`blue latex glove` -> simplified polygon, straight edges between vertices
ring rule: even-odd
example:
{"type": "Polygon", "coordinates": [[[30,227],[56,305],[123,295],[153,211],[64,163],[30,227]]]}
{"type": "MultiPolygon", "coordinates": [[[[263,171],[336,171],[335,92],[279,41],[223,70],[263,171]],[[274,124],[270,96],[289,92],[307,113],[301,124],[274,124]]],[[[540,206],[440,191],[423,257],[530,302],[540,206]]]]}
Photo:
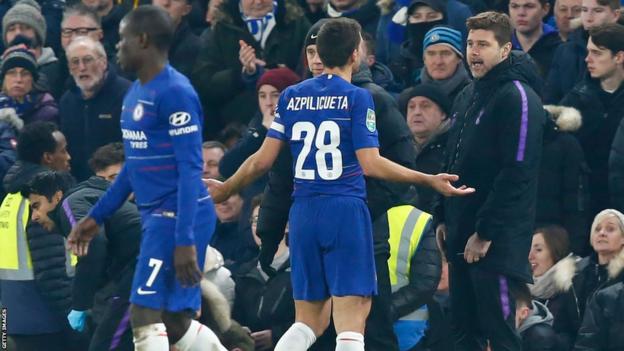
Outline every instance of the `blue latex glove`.
{"type": "Polygon", "coordinates": [[[86,316],[87,316],[86,311],[82,311],[70,310],[72,311],[68,314],[67,318],[72,329],[73,329],[79,332],[83,332],[85,328],[85,324],[86,316]]]}

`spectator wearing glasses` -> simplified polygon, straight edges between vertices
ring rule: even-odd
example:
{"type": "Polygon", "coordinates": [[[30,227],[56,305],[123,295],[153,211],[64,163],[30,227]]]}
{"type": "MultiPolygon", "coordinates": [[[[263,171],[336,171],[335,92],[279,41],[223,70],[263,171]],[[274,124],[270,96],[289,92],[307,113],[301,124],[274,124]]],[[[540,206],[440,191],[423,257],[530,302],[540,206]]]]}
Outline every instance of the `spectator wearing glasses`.
{"type": "Polygon", "coordinates": [[[69,69],[72,79],[71,87],[63,96],[60,102],[61,110],[61,129],[74,146],[70,151],[74,156],[72,162],[72,170],[75,177],[80,181],[85,180],[92,175],[87,163],[93,152],[98,148],[109,143],[121,140],[120,115],[123,98],[131,83],[118,75],[109,65],[103,45],[89,36],[81,36],[74,39],[66,48],[66,53],[69,69]]]}

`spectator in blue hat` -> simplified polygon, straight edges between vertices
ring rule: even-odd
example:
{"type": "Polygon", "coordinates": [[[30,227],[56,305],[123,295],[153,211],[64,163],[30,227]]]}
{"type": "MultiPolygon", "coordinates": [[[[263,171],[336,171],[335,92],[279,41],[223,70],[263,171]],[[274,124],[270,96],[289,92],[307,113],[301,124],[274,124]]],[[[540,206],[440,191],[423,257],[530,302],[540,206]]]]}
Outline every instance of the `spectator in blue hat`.
{"type": "Polygon", "coordinates": [[[449,27],[440,26],[432,29],[425,34],[423,45],[423,57],[424,67],[421,71],[417,83],[431,84],[440,88],[450,101],[452,103],[454,99],[464,87],[470,83],[471,79],[463,62],[464,57],[462,47],[462,40],[460,32],[449,27]]]}

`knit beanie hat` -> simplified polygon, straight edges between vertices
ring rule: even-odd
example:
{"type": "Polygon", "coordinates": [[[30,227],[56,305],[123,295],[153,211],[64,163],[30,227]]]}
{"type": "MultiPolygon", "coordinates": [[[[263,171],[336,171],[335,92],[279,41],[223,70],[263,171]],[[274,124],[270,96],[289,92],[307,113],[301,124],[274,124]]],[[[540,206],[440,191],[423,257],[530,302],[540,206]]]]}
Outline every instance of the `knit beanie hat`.
{"type": "Polygon", "coordinates": [[[34,56],[31,52],[26,49],[22,48],[17,48],[19,49],[14,49],[9,52],[3,57],[2,62],[0,66],[0,79],[4,79],[5,75],[7,71],[13,68],[20,67],[30,71],[33,77],[33,81],[36,81],[38,78],[37,65],[36,60],[34,56]]]}
{"type": "Polygon", "coordinates": [[[425,35],[423,43],[423,53],[429,46],[437,44],[441,44],[445,45],[449,47],[462,58],[464,57],[462,51],[462,38],[461,33],[457,30],[444,26],[438,26],[429,30],[425,35]]]}
{"type": "Polygon", "coordinates": [[[280,92],[281,92],[288,87],[295,84],[300,81],[300,77],[290,69],[285,67],[278,68],[272,69],[266,71],[258,80],[256,86],[257,91],[263,85],[270,85],[276,88],[280,92]]]}
{"type": "Polygon", "coordinates": [[[315,23],[311,26],[305,38],[303,49],[307,48],[307,46],[316,44],[316,40],[319,32],[323,24],[327,23],[330,19],[320,19],[315,23]]]}
{"type": "Polygon", "coordinates": [[[426,84],[421,84],[403,91],[399,97],[399,105],[403,114],[407,116],[407,107],[410,100],[414,97],[420,96],[425,97],[437,104],[443,113],[444,112],[448,117],[450,115],[451,105],[451,101],[441,88],[433,84],[425,83],[426,84]]]}
{"type": "Polygon", "coordinates": [[[30,26],[35,32],[41,45],[43,46],[45,42],[47,25],[45,20],[41,13],[41,9],[35,0],[21,0],[12,7],[9,10],[2,19],[2,26],[3,40],[6,46],[7,45],[6,38],[6,33],[9,26],[13,24],[20,23],[30,26]]]}

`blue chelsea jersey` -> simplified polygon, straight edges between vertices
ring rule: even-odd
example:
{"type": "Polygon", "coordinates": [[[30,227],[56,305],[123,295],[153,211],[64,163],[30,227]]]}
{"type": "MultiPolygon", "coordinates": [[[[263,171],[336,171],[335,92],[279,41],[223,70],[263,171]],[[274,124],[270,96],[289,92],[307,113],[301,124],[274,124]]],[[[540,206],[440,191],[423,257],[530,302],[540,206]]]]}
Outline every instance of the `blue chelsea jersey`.
{"type": "MultiPolygon", "coordinates": [[[[179,180],[178,168],[182,162],[201,174],[203,164],[201,151],[202,137],[202,109],[197,95],[187,78],[168,65],[157,76],[145,85],[141,85],[138,80],[133,83],[124,100],[121,117],[121,125],[126,159],[125,170],[136,196],[137,205],[141,208],[153,208],[157,206],[176,211],[179,180]]],[[[199,199],[209,196],[199,177],[192,177],[198,179],[188,179],[196,189],[199,199]]]]}
{"type": "Polygon", "coordinates": [[[277,106],[275,120],[266,136],[289,142],[293,157],[294,197],[328,195],[366,197],[365,183],[362,170],[358,162],[355,151],[362,148],[379,147],[373,100],[367,90],[356,87],[338,76],[325,74],[318,77],[310,79],[286,89],[281,95],[277,106]]]}

